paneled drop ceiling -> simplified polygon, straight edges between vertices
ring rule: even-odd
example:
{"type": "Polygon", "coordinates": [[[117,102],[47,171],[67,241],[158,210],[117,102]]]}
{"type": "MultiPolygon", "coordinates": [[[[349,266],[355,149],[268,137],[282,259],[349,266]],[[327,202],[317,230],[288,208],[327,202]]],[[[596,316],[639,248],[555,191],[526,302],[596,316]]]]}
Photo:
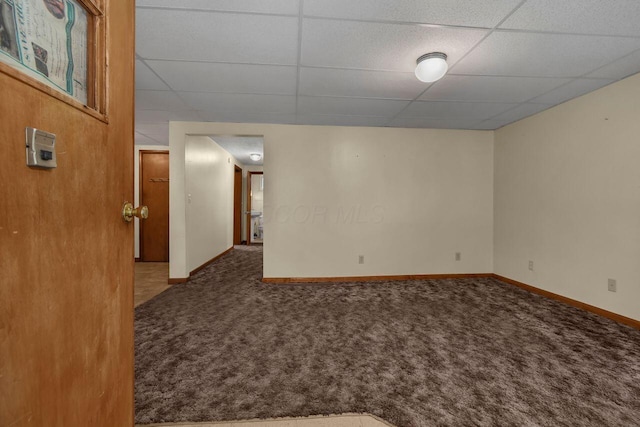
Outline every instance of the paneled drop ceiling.
{"type": "Polygon", "coordinates": [[[495,129],[589,92],[640,71],[640,0],[631,0],[173,0],[136,0],[136,144],[168,144],[168,124],[169,120],[466,129],[495,129]],[[415,61],[422,54],[438,50],[449,55],[449,74],[434,84],[421,83],[414,77],[415,61]]]}

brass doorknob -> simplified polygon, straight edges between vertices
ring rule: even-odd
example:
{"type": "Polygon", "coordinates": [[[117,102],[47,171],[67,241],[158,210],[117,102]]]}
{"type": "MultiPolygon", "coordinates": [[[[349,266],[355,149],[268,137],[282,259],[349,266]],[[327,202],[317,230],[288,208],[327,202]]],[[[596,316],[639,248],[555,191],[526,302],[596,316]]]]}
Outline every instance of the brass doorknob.
{"type": "Polygon", "coordinates": [[[125,202],[122,209],[122,216],[125,222],[131,222],[135,216],[141,219],[144,219],[148,218],[148,206],[141,206],[134,209],[133,204],[129,202],[125,202]]]}

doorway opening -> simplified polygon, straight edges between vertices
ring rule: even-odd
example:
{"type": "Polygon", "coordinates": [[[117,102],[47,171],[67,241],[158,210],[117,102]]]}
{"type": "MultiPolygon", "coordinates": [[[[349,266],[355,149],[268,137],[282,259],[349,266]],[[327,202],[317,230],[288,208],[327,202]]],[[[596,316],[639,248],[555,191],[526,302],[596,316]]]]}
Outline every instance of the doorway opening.
{"type": "Polygon", "coordinates": [[[234,224],[233,245],[240,245],[242,242],[242,193],[243,181],[242,170],[243,169],[236,165],[234,167],[234,224]]]}
{"type": "Polygon", "coordinates": [[[249,172],[247,179],[247,231],[248,235],[247,244],[263,244],[264,239],[263,232],[264,218],[263,214],[264,208],[264,179],[263,172],[249,172]]]}
{"type": "MultiPolygon", "coordinates": [[[[264,137],[255,135],[208,135],[216,144],[232,156],[235,161],[234,167],[233,192],[233,245],[256,244],[262,243],[263,239],[259,233],[263,230],[261,225],[256,226],[257,233],[252,229],[251,212],[257,210],[261,213],[253,212],[255,216],[260,217],[263,211],[262,200],[253,202],[254,209],[249,206],[251,192],[250,187],[251,176],[262,174],[264,157],[264,137]],[[255,205],[260,208],[255,210],[255,205]]],[[[254,184],[252,188],[260,188],[262,184],[254,184]]],[[[263,218],[257,218],[259,223],[263,218]]],[[[261,193],[256,196],[260,197],[261,193]]]]}
{"type": "Polygon", "coordinates": [[[134,305],[137,306],[143,303],[169,288],[168,282],[169,272],[169,152],[165,150],[139,150],[139,177],[138,196],[140,206],[146,205],[149,209],[149,218],[142,220],[137,220],[139,229],[139,256],[136,260],[135,267],[134,294],[134,305]]]}

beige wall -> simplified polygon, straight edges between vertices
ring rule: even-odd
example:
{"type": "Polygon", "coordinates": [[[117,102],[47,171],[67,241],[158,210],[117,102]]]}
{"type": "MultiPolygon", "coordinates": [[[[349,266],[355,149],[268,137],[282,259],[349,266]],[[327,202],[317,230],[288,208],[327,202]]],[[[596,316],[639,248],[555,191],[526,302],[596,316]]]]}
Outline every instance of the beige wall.
{"type": "Polygon", "coordinates": [[[264,277],[317,277],[406,274],[470,273],[492,272],[493,206],[493,132],[468,131],[243,124],[171,122],[171,277],[183,277],[186,265],[195,265],[184,241],[184,215],[186,204],[184,185],[184,135],[264,135],[265,145],[264,171],[265,175],[264,277]],[[462,252],[462,260],[455,262],[455,252],[462,252]],[[363,265],[358,264],[358,255],[366,257],[363,265]]]}
{"type": "MultiPolygon", "coordinates": [[[[187,278],[190,272],[226,250],[233,245],[233,199],[234,165],[239,163],[236,159],[207,136],[191,136],[183,134],[171,143],[170,170],[170,278],[187,278]]],[[[170,126],[170,134],[175,131],[173,122],[170,126]]]]}
{"type": "Polygon", "coordinates": [[[230,154],[214,142],[211,138],[204,136],[187,136],[185,144],[185,189],[186,249],[187,253],[186,272],[193,270],[229,248],[233,245],[233,204],[234,166],[237,162],[230,154]]]}
{"type": "Polygon", "coordinates": [[[640,317],[640,74],[599,90],[498,130],[495,137],[495,248],[494,263],[495,273],[577,300],[636,319],[640,317]],[[607,292],[608,278],[617,279],[617,293],[607,292]],[[529,260],[534,261],[534,271],[528,269],[529,260]]]}
{"type": "Polygon", "coordinates": [[[175,122],[171,124],[171,277],[185,277],[197,261],[187,260],[185,221],[186,204],[184,143],[187,135],[233,134],[265,136],[265,277],[301,277],[492,272],[632,318],[640,319],[640,168],[637,163],[640,158],[640,74],[604,88],[493,132],[378,128],[366,128],[175,122]],[[607,292],[608,278],[617,280],[617,293],[607,292]],[[454,252],[462,252],[462,261],[454,261],[454,252]],[[358,255],[365,256],[365,264],[358,264],[358,255]],[[529,260],[534,262],[533,272],[528,269],[529,260]]]}

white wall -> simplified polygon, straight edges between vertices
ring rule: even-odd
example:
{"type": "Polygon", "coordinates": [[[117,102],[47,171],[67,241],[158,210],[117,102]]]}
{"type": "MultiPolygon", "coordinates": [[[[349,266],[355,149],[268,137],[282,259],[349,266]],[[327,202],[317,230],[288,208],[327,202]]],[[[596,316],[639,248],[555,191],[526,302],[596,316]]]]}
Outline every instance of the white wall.
{"type": "Polygon", "coordinates": [[[495,166],[495,273],[635,319],[640,318],[640,75],[636,75],[496,131],[495,166]],[[607,281],[610,277],[617,280],[617,293],[607,292],[607,281]],[[529,260],[534,261],[534,272],[528,269],[529,260]]]}
{"type": "Polygon", "coordinates": [[[263,189],[261,185],[263,179],[263,175],[252,175],[251,186],[251,197],[252,195],[251,204],[251,211],[263,211],[264,203],[264,198],[263,189]]]}
{"type": "Polygon", "coordinates": [[[185,188],[185,171],[186,167],[185,162],[185,144],[187,136],[183,129],[180,122],[170,122],[169,126],[170,140],[170,185],[169,198],[170,202],[169,227],[169,278],[188,278],[190,270],[188,269],[187,262],[186,208],[187,204],[185,188]]]}
{"type": "MultiPolygon", "coordinates": [[[[134,206],[136,207],[140,205],[140,194],[139,196],[140,184],[139,180],[140,176],[139,164],[140,166],[140,151],[148,150],[159,151],[169,151],[169,147],[161,145],[135,145],[134,150],[134,206]]],[[[134,223],[134,250],[136,259],[140,257],[140,236],[139,219],[135,218],[134,223]]]]}
{"type": "Polygon", "coordinates": [[[492,238],[493,132],[414,129],[280,126],[274,134],[265,135],[265,277],[313,277],[492,272],[492,238]],[[462,251],[462,260],[456,263],[454,254],[462,251]],[[358,255],[364,255],[364,265],[358,265],[358,255]]]}
{"type": "Polygon", "coordinates": [[[186,206],[184,188],[176,175],[184,174],[184,159],[175,153],[183,150],[186,135],[234,134],[265,136],[264,172],[265,176],[264,277],[318,277],[407,274],[474,273],[492,271],[493,209],[493,132],[469,131],[244,124],[171,122],[170,135],[172,152],[171,171],[171,277],[177,277],[174,263],[187,262],[186,243],[180,241],[182,230],[180,213],[186,206]],[[454,261],[454,252],[462,252],[462,261],[454,261]],[[358,255],[365,256],[365,264],[358,265],[358,255]]]}
{"type": "Polygon", "coordinates": [[[187,136],[185,144],[186,242],[187,260],[186,264],[187,272],[191,271],[233,246],[233,203],[234,169],[235,160],[230,154],[215,143],[211,138],[204,136],[187,136]]]}
{"type": "Polygon", "coordinates": [[[185,122],[170,122],[170,247],[169,278],[187,278],[190,272],[233,246],[233,201],[235,165],[241,166],[244,175],[246,167],[207,136],[187,135],[184,131],[185,122]]]}

